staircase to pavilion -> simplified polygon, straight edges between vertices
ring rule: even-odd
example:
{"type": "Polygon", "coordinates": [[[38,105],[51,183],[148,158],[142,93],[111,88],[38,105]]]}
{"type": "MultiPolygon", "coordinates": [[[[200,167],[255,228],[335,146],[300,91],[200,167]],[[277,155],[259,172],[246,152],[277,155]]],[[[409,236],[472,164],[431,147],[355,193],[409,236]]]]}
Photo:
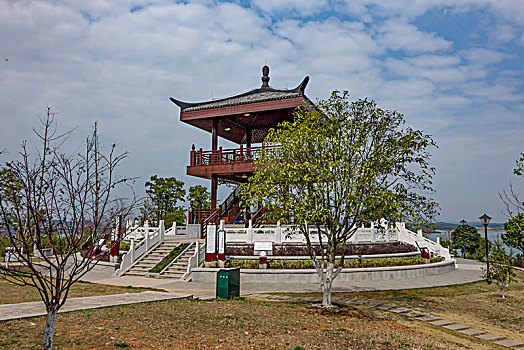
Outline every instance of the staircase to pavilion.
{"type": "Polygon", "coordinates": [[[167,268],[160,277],[162,278],[181,279],[188,270],[188,265],[190,259],[195,253],[196,246],[194,245],[187,250],[176,259],[176,261],[167,268]]]}
{"type": "Polygon", "coordinates": [[[236,224],[242,212],[240,207],[241,199],[240,193],[242,188],[238,185],[217,209],[212,209],[192,208],[189,218],[189,223],[200,224],[201,226],[201,236],[202,238],[206,236],[206,231],[207,225],[213,223],[217,224],[222,220],[227,224],[236,224]]]}
{"type": "Polygon", "coordinates": [[[145,276],[146,273],[157,264],[176,247],[183,242],[168,239],[166,237],[166,240],[140,258],[123,274],[129,276],[145,276]]]}

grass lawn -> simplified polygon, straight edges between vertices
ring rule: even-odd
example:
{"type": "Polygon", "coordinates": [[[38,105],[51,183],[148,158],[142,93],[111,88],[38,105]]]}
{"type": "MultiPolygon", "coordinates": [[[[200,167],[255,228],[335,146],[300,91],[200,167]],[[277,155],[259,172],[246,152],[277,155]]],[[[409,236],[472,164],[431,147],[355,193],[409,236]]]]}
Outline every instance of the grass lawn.
{"type": "MultiPolygon", "coordinates": [[[[423,349],[503,349],[495,344],[389,312],[361,306],[344,306],[329,312],[315,308],[309,303],[248,298],[244,300],[222,301],[207,301],[177,300],[147,303],[58,314],[55,339],[55,349],[117,349],[129,345],[129,349],[303,349],[423,349]]],[[[336,297],[373,299],[411,308],[523,341],[524,313],[524,272],[518,272],[517,278],[510,287],[507,300],[500,299],[497,287],[483,282],[455,286],[410,290],[371,292],[335,293],[336,297]]],[[[41,339],[45,321],[44,316],[0,323],[0,349],[31,349],[41,347],[41,339]]],[[[75,293],[105,294],[132,290],[124,288],[81,283],[75,286],[79,288],[75,293]]],[[[6,295],[5,286],[0,289],[1,297],[6,295]]],[[[21,289],[15,294],[23,294],[21,289]]]]}
{"type": "MultiPolygon", "coordinates": [[[[119,349],[115,344],[128,345],[130,349],[299,349],[345,349],[457,349],[458,343],[426,337],[417,330],[405,326],[398,322],[351,307],[345,307],[335,312],[328,312],[311,307],[309,303],[299,303],[248,299],[227,301],[204,301],[178,300],[139,304],[58,314],[55,341],[56,349],[119,349]]],[[[45,319],[40,317],[0,323],[0,349],[30,349],[39,347],[45,319]]]]}
{"type": "Polygon", "coordinates": [[[481,329],[524,341],[524,271],[516,271],[516,278],[510,285],[506,295],[506,299],[502,299],[499,286],[493,282],[490,286],[484,281],[467,284],[444,287],[405,290],[358,293],[333,293],[338,297],[359,297],[381,301],[388,301],[395,305],[408,307],[418,311],[431,313],[433,315],[481,329]]]}
{"type": "MultiPolygon", "coordinates": [[[[75,297],[103,295],[140,292],[152,289],[105,285],[79,281],[79,282],[74,283],[69,292],[68,298],[75,297]]],[[[42,301],[36,288],[27,286],[19,286],[0,279],[0,304],[6,304],[36,301],[42,301]]]]}

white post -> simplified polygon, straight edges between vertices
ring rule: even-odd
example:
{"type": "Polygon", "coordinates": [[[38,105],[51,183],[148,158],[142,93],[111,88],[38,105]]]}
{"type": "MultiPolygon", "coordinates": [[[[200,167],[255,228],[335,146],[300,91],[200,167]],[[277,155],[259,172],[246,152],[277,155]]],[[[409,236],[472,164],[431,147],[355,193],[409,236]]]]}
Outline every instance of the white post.
{"type": "MultiPolygon", "coordinates": [[[[174,222],[172,228],[172,232],[175,236],[177,233],[177,224],[178,223],[174,222]]],[[[187,228],[187,225],[186,226],[187,228]]]]}
{"type": "Polygon", "coordinates": [[[162,242],[164,241],[165,233],[165,229],[164,220],[160,220],[159,231],[160,229],[160,242],[162,242]]]}
{"type": "Polygon", "coordinates": [[[145,223],[145,237],[146,243],[145,241],[146,247],[146,252],[149,251],[149,243],[150,245],[149,238],[149,225],[147,221],[145,223]]]}
{"type": "Polygon", "coordinates": [[[247,243],[253,243],[254,238],[253,236],[253,232],[252,221],[250,218],[247,233],[247,243]]]}
{"type": "Polygon", "coordinates": [[[282,244],[282,232],[281,225],[280,221],[277,221],[276,234],[276,243],[278,244],[282,244]]]}
{"type": "Polygon", "coordinates": [[[131,264],[133,263],[135,259],[134,260],[135,252],[135,245],[134,238],[131,238],[130,253],[129,251],[131,258],[131,264]]]}
{"type": "Polygon", "coordinates": [[[198,267],[199,265],[200,258],[199,247],[199,243],[198,241],[194,242],[196,243],[196,258],[195,267],[198,267]]]}
{"type": "Polygon", "coordinates": [[[423,239],[422,229],[418,229],[417,232],[417,238],[421,240],[423,239]]]}

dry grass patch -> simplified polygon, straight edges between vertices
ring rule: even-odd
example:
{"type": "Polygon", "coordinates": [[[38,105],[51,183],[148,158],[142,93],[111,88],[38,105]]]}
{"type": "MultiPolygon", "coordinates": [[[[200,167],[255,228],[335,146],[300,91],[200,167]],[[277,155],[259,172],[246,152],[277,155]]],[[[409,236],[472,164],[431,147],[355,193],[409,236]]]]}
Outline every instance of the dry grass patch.
{"type": "MultiPolygon", "coordinates": [[[[506,336],[524,342],[524,271],[516,271],[516,277],[509,287],[506,299],[502,299],[499,287],[493,282],[490,286],[484,281],[452,286],[416,289],[369,292],[355,292],[333,293],[333,297],[344,298],[358,298],[383,302],[401,307],[407,307],[417,311],[441,317],[452,321],[506,336]]],[[[451,336],[472,339],[455,332],[414,321],[402,316],[395,316],[391,313],[379,311],[379,313],[395,319],[400,323],[419,329],[426,329],[430,333],[440,332],[442,336],[449,340],[451,336]]],[[[299,294],[319,297],[320,293],[299,294]]],[[[484,346],[489,346],[487,342],[484,346]]]]}
{"type": "MultiPolygon", "coordinates": [[[[116,294],[141,292],[147,290],[153,290],[146,288],[140,288],[115,286],[78,281],[72,285],[69,293],[68,298],[102,295],[116,294]]],[[[7,304],[37,301],[41,301],[41,298],[36,288],[29,286],[20,286],[7,282],[6,280],[0,279],[0,304],[7,304]]]]}
{"type": "MultiPolygon", "coordinates": [[[[131,305],[61,314],[58,317],[55,340],[56,347],[60,349],[118,349],[115,343],[129,345],[129,349],[293,349],[302,346],[305,350],[316,349],[456,349],[460,344],[426,337],[416,330],[391,320],[387,320],[368,311],[345,307],[332,311],[317,309],[306,303],[299,303],[249,299],[243,300],[209,302],[185,300],[177,300],[131,305]]],[[[0,323],[0,348],[11,349],[25,349],[38,348],[44,321],[43,317],[0,323]]]]}

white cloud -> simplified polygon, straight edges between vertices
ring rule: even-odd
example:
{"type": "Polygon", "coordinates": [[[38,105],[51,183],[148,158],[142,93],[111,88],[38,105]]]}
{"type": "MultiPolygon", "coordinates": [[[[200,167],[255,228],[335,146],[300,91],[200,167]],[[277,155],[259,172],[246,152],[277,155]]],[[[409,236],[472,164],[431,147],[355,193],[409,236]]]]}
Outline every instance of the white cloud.
{"type": "Polygon", "coordinates": [[[507,43],[513,40],[517,37],[519,30],[515,26],[506,24],[504,25],[498,25],[493,28],[490,28],[489,33],[489,38],[492,44],[499,46],[499,45],[507,43]]]}
{"type": "MultiPolygon", "coordinates": [[[[333,89],[349,89],[354,98],[367,97],[375,99],[381,107],[401,110],[410,124],[433,134],[438,142],[455,133],[485,133],[488,140],[504,136],[500,149],[495,149],[499,164],[514,156],[500,151],[523,143],[521,133],[503,133],[508,130],[522,130],[524,105],[522,93],[522,72],[514,68],[504,68],[504,62],[520,58],[505,46],[493,50],[486,39],[478,48],[458,47],[447,37],[421,30],[413,19],[429,9],[448,6],[449,11],[465,11],[474,5],[472,1],[465,2],[465,7],[453,1],[399,1],[351,2],[352,11],[366,18],[365,22],[332,17],[325,13],[319,19],[314,14],[327,8],[326,2],[257,2],[254,9],[242,7],[237,3],[224,3],[207,0],[176,3],[169,1],[89,1],[71,0],[62,2],[33,1],[15,2],[0,2],[0,40],[3,54],[9,61],[0,63],[0,107],[3,111],[0,149],[6,146],[13,152],[21,140],[28,137],[47,104],[53,105],[60,112],[63,128],[80,125],[76,140],[81,140],[94,120],[98,120],[105,144],[115,141],[132,152],[124,171],[145,178],[155,173],[179,177],[192,184],[200,180],[184,176],[191,143],[205,149],[209,147],[209,134],[178,122],[178,109],[167,99],[171,96],[190,101],[223,97],[260,86],[261,67],[266,62],[271,66],[271,86],[294,88],[306,74],[312,76],[307,91],[309,98],[327,97],[333,89]]],[[[441,172],[452,172],[455,161],[464,162],[469,153],[482,146],[482,137],[474,136],[463,156],[455,156],[451,142],[439,152],[453,160],[441,161],[441,172]]],[[[501,19],[506,0],[499,5],[483,2],[480,6],[496,6],[501,19]]],[[[495,169],[485,175],[500,178],[495,169]]],[[[448,197],[452,196],[451,190],[439,188],[448,197]]],[[[498,37],[509,38],[500,27],[498,37]]],[[[444,204],[453,207],[452,201],[444,198],[444,204]]],[[[518,8],[510,19],[516,21],[518,8]]],[[[488,144],[497,148],[497,141],[488,144]]]]}
{"type": "Polygon", "coordinates": [[[377,26],[378,34],[377,40],[381,46],[393,50],[400,50],[412,53],[418,53],[442,51],[446,51],[452,49],[452,44],[451,42],[439,37],[437,34],[424,32],[420,30],[414,25],[408,23],[406,19],[398,18],[385,21],[384,23],[377,26]]]}
{"type": "Polygon", "coordinates": [[[463,57],[473,64],[483,66],[500,63],[505,59],[511,58],[513,56],[499,51],[481,48],[474,48],[466,50],[461,53],[463,57]]]}
{"type": "Polygon", "coordinates": [[[304,16],[310,15],[314,13],[327,7],[327,0],[284,0],[286,1],[279,0],[254,0],[253,4],[262,10],[269,13],[282,13],[288,11],[292,11],[304,16]]]}

